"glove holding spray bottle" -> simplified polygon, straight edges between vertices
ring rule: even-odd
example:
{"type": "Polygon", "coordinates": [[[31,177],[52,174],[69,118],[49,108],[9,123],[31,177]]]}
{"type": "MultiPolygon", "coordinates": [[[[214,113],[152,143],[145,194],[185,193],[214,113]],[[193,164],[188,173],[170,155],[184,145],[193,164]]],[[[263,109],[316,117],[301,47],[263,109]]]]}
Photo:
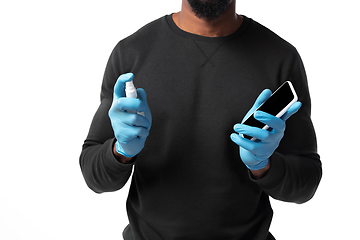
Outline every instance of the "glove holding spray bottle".
{"type": "Polygon", "coordinates": [[[143,148],[151,126],[152,118],[150,110],[147,103],[146,94],[142,88],[136,89],[132,81],[135,75],[131,73],[126,73],[119,77],[114,87],[114,91],[113,102],[108,114],[109,115],[116,140],[116,152],[128,158],[135,157],[143,148]]]}

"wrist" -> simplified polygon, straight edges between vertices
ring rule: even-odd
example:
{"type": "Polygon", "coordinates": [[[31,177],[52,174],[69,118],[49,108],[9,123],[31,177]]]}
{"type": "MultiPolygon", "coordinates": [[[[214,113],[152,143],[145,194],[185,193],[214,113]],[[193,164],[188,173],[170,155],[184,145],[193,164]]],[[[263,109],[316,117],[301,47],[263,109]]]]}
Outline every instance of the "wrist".
{"type": "Polygon", "coordinates": [[[247,161],[244,161],[245,164],[249,170],[253,170],[255,171],[265,168],[268,164],[269,160],[268,158],[263,160],[258,159],[256,156],[255,156],[249,164],[248,163],[247,161]],[[250,165],[250,163],[251,163],[253,164],[250,165]]]}
{"type": "Polygon", "coordinates": [[[124,164],[132,163],[131,162],[133,157],[127,157],[117,152],[116,145],[115,143],[113,146],[113,153],[116,159],[120,162],[124,164]]]}
{"type": "Polygon", "coordinates": [[[250,168],[250,171],[254,177],[255,179],[259,179],[262,178],[269,169],[270,167],[270,161],[268,161],[267,165],[263,168],[256,170],[251,170],[250,168]]]}

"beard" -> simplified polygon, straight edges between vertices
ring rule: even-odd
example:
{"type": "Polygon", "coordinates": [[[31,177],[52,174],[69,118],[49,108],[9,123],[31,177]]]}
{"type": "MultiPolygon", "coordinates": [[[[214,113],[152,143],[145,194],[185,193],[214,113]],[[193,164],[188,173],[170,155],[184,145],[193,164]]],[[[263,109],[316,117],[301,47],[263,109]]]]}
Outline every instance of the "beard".
{"type": "Polygon", "coordinates": [[[212,21],[216,19],[224,13],[228,8],[230,4],[233,0],[187,0],[190,5],[191,6],[193,11],[199,19],[200,18],[204,18],[212,21]]]}

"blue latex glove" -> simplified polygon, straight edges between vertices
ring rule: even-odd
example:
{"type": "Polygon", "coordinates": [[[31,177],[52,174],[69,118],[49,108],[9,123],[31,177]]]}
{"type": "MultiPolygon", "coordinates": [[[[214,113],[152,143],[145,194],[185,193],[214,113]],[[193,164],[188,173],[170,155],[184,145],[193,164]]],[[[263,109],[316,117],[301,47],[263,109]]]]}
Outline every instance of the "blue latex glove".
{"type": "MultiPolygon", "coordinates": [[[[301,106],[301,102],[295,102],[281,118],[278,118],[262,111],[257,111],[253,114],[255,119],[271,127],[267,130],[242,124],[238,124],[234,125],[234,129],[237,133],[230,134],[232,141],[239,145],[240,151],[240,156],[245,165],[251,170],[259,170],[265,167],[268,163],[270,157],[279,145],[280,142],[284,135],[285,128],[286,126],[285,121],[299,110],[301,106]],[[256,141],[252,141],[242,137],[242,134],[251,136],[256,138],[256,141]]],[[[243,120],[243,121],[250,115],[265,101],[270,97],[272,93],[269,89],[265,89],[258,97],[253,106],[246,115],[243,120]]]]}
{"type": "Polygon", "coordinates": [[[147,103],[145,90],[141,89],[137,89],[138,98],[125,98],[125,83],[132,80],[135,76],[131,73],[120,75],[114,87],[113,103],[108,113],[110,118],[114,134],[117,140],[116,145],[116,149],[118,153],[126,157],[132,157],[138,154],[143,149],[146,138],[149,135],[152,119],[151,113],[147,103]],[[145,112],[143,117],[135,112],[145,112]],[[128,111],[132,111],[134,113],[126,112],[128,111]]]}

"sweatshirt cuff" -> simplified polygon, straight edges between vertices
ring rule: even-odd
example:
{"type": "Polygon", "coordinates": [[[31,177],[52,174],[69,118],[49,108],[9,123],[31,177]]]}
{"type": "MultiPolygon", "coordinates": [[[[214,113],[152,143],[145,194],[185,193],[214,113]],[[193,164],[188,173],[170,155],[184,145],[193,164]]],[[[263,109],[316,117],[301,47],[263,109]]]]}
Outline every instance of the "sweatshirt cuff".
{"type": "Polygon", "coordinates": [[[286,169],[284,160],[281,154],[274,152],[272,156],[271,156],[269,160],[270,162],[270,167],[269,169],[262,178],[258,179],[255,179],[251,174],[249,170],[249,172],[251,180],[255,182],[256,183],[267,192],[276,187],[282,180],[285,174],[285,169],[286,169]]]}
{"type": "Polygon", "coordinates": [[[113,147],[116,141],[115,137],[114,139],[107,140],[106,144],[108,144],[106,154],[106,160],[107,158],[109,162],[109,166],[110,164],[111,168],[121,170],[128,170],[132,168],[136,161],[135,157],[133,158],[134,160],[129,163],[127,163],[125,164],[120,162],[115,156],[113,152],[113,147]]]}

